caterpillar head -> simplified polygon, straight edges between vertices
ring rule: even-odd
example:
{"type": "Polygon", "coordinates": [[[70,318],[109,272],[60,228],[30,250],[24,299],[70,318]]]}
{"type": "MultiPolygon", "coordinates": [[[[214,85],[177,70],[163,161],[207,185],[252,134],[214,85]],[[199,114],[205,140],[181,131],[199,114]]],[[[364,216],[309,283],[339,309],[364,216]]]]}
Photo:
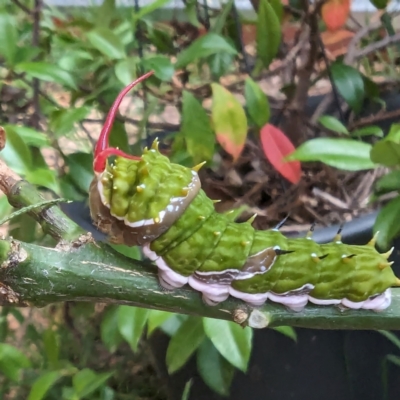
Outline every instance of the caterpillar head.
{"type": "Polygon", "coordinates": [[[93,222],[101,231],[108,234],[111,242],[125,244],[129,246],[142,245],[155,239],[167,230],[179,217],[189,205],[200,189],[200,183],[195,169],[191,170],[175,164],[171,164],[168,158],[162,155],[158,149],[158,141],[155,140],[151,149],[145,149],[141,157],[134,156],[109,146],[109,137],[118,108],[125,95],[139,83],[151,76],[154,72],[149,72],[127,86],[118,95],[109,112],[95,148],[93,165],[94,177],[89,190],[89,205],[93,222]],[[111,156],[115,156],[115,160],[110,164],[107,159],[111,156]]]}

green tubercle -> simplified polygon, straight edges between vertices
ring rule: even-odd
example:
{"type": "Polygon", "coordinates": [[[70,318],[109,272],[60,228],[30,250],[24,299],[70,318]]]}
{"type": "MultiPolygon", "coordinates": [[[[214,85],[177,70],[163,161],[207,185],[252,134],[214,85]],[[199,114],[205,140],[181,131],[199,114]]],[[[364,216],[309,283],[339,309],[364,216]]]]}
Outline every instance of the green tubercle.
{"type": "Polygon", "coordinates": [[[150,149],[144,153],[140,161],[127,159],[122,157],[116,157],[114,163],[108,164],[102,176],[101,181],[103,185],[103,193],[106,205],[110,205],[111,214],[118,218],[125,218],[127,222],[134,223],[140,221],[157,218],[162,211],[171,203],[171,199],[184,196],[184,187],[189,185],[192,180],[192,174],[186,167],[172,168],[169,159],[161,154],[157,149],[150,149]]]}

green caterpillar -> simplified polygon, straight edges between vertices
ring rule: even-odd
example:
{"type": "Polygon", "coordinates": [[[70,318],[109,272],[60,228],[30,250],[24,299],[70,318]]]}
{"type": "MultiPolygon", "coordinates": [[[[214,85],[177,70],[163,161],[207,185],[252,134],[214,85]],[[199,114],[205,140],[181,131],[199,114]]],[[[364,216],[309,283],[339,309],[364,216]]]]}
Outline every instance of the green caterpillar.
{"type": "Polygon", "coordinates": [[[319,245],[313,241],[310,234],[300,239],[287,239],[276,229],[265,231],[255,230],[251,225],[252,220],[242,223],[233,222],[230,213],[222,214],[215,212],[213,201],[209,199],[201,188],[197,172],[200,166],[190,169],[172,163],[158,151],[158,143],[154,142],[151,149],[146,149],[141,157],[135,157],[108,146],[108,137],[117,109],[124,95],[139,82],[148,77],[150,72],[129,85],[121,92],[110,111],[96,147],[94,165],[95,177],[90,188],[90,208],[93,221],[103,232],[108,233],[112,242],[143,246],[144,254],[158,266],[160,285],[171,290],[188,284],[203,295],[204,302],[212,306],[227,299],[230,295],[257,307],[268,300],[285,305],[295,311],[301,311],[309,301],[319,305],[341,305],[348,308],[382,310],[388,307],[391,301],[390,286],[400,286],[400,280],[394,274],[388,261],[391,251],[381,255],[374,249],[375,239],[363,247],[343,244],[338,233],[333,243],[319,245]],[[107,159],[111,154],[116,156],[113,164],[108,164],[107,159]]]}

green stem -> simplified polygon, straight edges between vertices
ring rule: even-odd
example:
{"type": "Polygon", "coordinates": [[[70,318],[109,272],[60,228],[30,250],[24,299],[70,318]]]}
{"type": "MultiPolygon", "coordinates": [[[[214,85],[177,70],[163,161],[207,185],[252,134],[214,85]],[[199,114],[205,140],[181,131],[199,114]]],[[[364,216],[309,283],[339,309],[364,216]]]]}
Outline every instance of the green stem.
{"type": "MultiPolygon", "coordinates": [[[[23,208],[28,207],[28,213],[40,223],[44,231],[57,239],[72,240],[77,239],[81,234],[87,233],[66,216],[60,209],[60,208],[54,205],[51,207],[45,202],[43,198],[38,192],[35,187],[26,181],[20,180],[15,183],[8,194],[8,200],[11,205],[16,208],[23,208]]],[[[55,202],[59,202],[58,198],[55,202]]]]}
{"type": "Polygon", "coordinates": [[[393,289],[393,303],[385,312],[377,313],[366,310],[353,310],[341,311],[334,307],[308,305],[303,312],[297,313],[288,310],[282,306],[269,303],[257,309],[253,309],[234,299],[230,299],[213,308],[203,303],[199,293],[187,287],[170,292],[160,289],[156,275],[156,268],[151,264],[129,259],[111,250],[108,246],[95,244],[81,237],[80,241],[64,244],[54,249],[8,240],[0,240],[0,283],[0,305],[34,306],[42,307],[52,303],[64,301],[81,301],[125,304],[174,312],[234,321],[249,325],[255,328],[271,327],[285,325],[323,329],[400,329],[400,289],[393,289]]]}
{"type": "Polygon", "coordinates": [[[395,35],[396,32],[393,26],[391,15],[386,11],[381,15],[381,20],[382,24],[386,30],[389,36],[391,36],[395,35]]]}
{"type": "Polygon", "coordinates": [[[73,202],[67,199],[63,198],[57,198],[59,199],[49,200],[45,200],[39,203],[24,207],[12,213],[6,217],[0,220],[0,226],[14,218],[23,214],[28,213],[40,208],[42,209],[45,207],[49,207],[63,202],[65,203],[69,203],[73,202]]]}

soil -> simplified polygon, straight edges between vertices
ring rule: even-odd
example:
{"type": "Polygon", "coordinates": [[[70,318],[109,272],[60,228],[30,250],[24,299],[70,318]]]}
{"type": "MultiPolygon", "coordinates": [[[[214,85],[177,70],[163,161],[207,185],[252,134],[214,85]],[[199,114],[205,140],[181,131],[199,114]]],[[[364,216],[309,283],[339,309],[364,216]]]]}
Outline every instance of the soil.
{"type": "Polygon", "coordinates": [[[302,167],[303,175],[301,181],[294,185],[285,180],[267,161],[256,141],[248,141],[242,156],[234,163],[229,155],[221,153],[221,162],[216,170],[206,169],[201,172],[202,186],[210,198],[222,200],[216,204],[217,211],[224,212],[241,206],[245,206],[240,220],[244,220],[258,214],[253,224],[258,229],[269,229],[275,226],[288,216],[286,223],[280,228],[282,232],[295,231],[307,231],[311,224],[327,226],[337,223],[343,223],[377,208],[378,203],[372,204],[368,202],[375,180],[384,173],[384,169],[377,169],[372,171],[350,172],[340,171],[320,163],[304,163],[302,167]]]}

